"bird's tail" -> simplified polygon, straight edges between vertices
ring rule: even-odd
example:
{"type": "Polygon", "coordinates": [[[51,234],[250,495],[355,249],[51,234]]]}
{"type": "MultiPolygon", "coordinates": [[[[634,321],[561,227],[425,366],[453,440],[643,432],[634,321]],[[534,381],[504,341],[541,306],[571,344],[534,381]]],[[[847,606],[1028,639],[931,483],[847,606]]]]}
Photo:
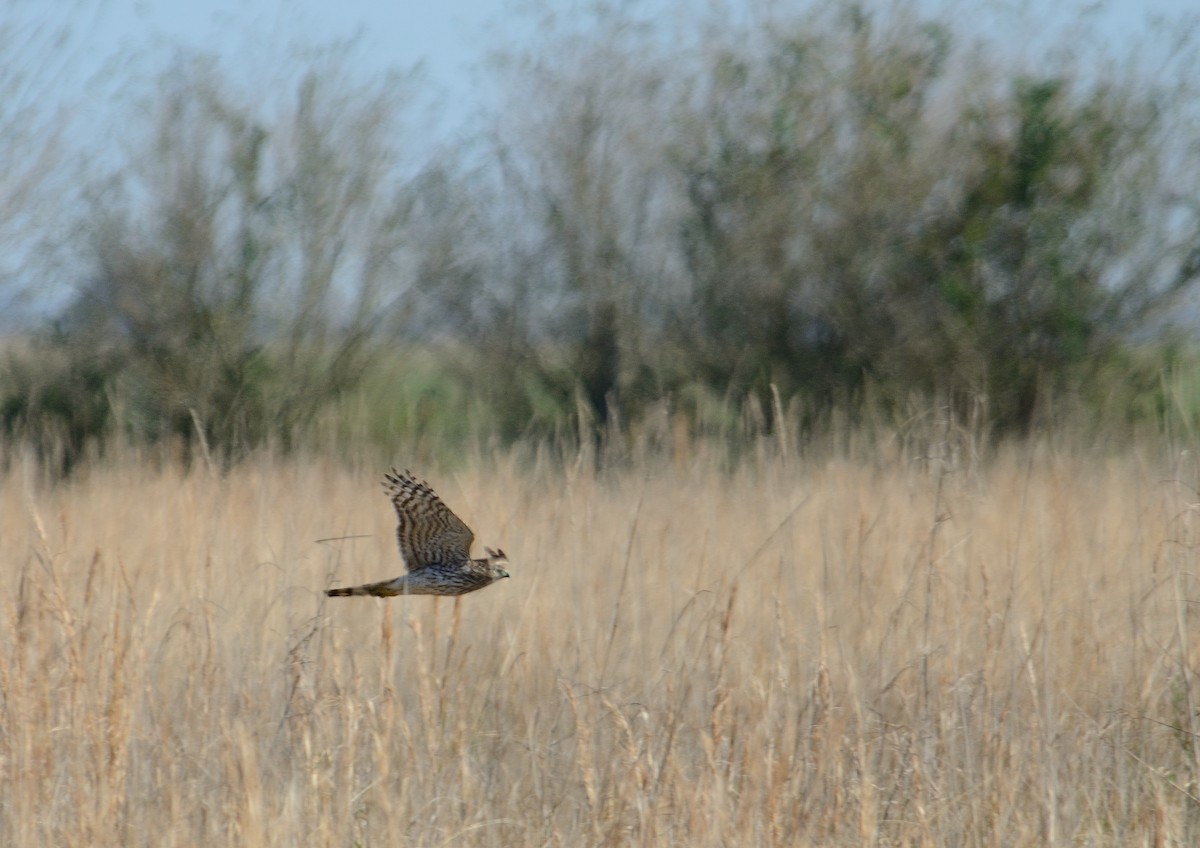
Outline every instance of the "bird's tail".
{"type": "Polygon", "coordinates": [[[396,589],[396,580],[390,580],[350,587],[327,589],[324,594],[331,597],[364,596],[390,597],[401,593],[396,589]]]}

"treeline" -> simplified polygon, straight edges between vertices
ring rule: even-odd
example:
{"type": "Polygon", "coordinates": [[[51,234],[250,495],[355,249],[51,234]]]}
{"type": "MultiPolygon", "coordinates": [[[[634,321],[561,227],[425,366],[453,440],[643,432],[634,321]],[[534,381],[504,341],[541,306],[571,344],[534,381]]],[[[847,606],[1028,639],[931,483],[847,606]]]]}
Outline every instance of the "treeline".
{"type": "MultiPolygon", "coordinates": [[[[415,160],[417,78],[396,76],[363,83],[343,52],[327,51],[298,68],[285,90],[241,85],[211,57],[176,58],[128,120],[130,142],[118,164],[85,175],[58,235],[72,252],[37,284],[69,292],[48,322],[8,344],[0,379],[0,430],[9,444],[30,443],[61,471],[114,439],[200,451],[228,462],[266,443],[284,451],[327,437],[388,442],[440,431],[444,445],[482,435],[507,439],[588,430],[614,439],[665,407],[694,431],[756,411],[760,429],[794,428],[787,438],[869,417],[897,423],[924,405],[992,440],[1099,415],[1152,421],[1174,403],[1162,375],[1187,349],[1171,342],[1172,320],[1191,330],[1198,316],[1173,313],[1200,279],[1200,221],[1192,69],[1181,47],[1153,70],[1063,51],[1028,68],[944,21],[843,1],[783,20],[650,23],[604,5],[569,25],[547,23],[535,47],[492,60],[499,99],[472,139],[415,160]]],[[[3,196],[11,217],[24,215],[28,194],[3,196]]]]}

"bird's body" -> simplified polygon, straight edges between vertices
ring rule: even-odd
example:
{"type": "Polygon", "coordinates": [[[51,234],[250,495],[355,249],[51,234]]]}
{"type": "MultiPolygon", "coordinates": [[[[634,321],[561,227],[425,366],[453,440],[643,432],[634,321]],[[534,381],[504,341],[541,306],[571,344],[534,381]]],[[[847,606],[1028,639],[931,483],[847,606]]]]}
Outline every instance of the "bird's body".
{"type": "Polygon", "coordinates": [[[503,551],[488,548],[484,559],[473,559],[469,556],[474,534],[441,500],[425,482],[418,480],[408,472],[400,473],[394,469],[385,476],[384,486],[397,512],[397,543],[408,572],[393,579],[347,588],[327,589],[326,595],[336,597],[363,595],[381,597],[401,595],[461,595],[483,588],[496,580],[509,576],[502,566],[508,563],[503,551]]]}
{"type": "MultiPolygon", "coordinates": [[[[489,558],[481,560],[471,560],[469,566],[457,567],[432,564],[412,573],[402,575],[389,580],[352,587],[325,590],[327,595],[333,597],[360,596],[390,597],[400,595],[461,595],[483,588],[498,579],[491,571],[493,559],[489,558]]],[[[508,577],[506,572],[500,576],[508,577]]]]}

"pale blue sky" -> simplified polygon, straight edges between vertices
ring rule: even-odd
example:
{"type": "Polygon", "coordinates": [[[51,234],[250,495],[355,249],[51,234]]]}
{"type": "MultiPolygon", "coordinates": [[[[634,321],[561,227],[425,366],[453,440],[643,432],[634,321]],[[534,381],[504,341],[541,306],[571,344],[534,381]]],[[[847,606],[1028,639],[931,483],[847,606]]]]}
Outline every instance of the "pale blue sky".
{"type": "MultiPolygon", "coordinates": [[[[312,40],[361,35],[365,54],[381,64],[426,63],[435,79],[453,84],[462,79],[498,31],[529,7],[568,12],[578,4],[567,2],[524,3],[519,0],[347,0],[324,2],[317,0],[244,0],[238,3],[227,0],[103,0],[94,17],[98,49],[143,50],[148,42],[177,42],[218,50],[236,50],[247,35],[261,39],[286,40],[291,36],[312,40]]],[[[1148,19],[1165,16],[1171,18],[1198,11],[1195,0],[1102,0],[993,0],[941,3],[925,1],[920,6],[952,8],[959,19],[988,18],[981,26],[990,28],[997,8],[1014,21],[1025,19],[1040,29],[1064,10],[1073,16],[1082,10],[1096,20],[1098,29],[1120,38],[1139,35],[1148,19]]],[[[673,9],[677,14],[719,6],[757,8],[778,13],[795,4],[765,0],[670,2],[644,0],[630,7],[673,9]]]]}
{"type": "Polygon", "coordinates": [[[359,37],[364,56],[381,67],[410,65],[422,61],[437,80],[461,79],[478,49],[471,45],[490,23],[500,18],[506,0],[458,0],[442,3],[431,0],[339,0],[335,2],[256,0],[233,2],[226,0],[109,0],[98,20],[97,39],[114,49],[141,51],[149,44],[179,43],[231,54],[232,60],[245,50],[247,40],[280,44],[359,37]]]}
{"type": "MultiPolygon", "coordinates": [[[[217,53],[233,66],[266,60],[291,46],[357,38],[356,71],[367,73],[422,64],[427,87],[465,113],[474,105],[478,68],[487,51],[501,45],[531,19],[522,12],[534,8],[568,14],[578,3],[529,0],[324,0],[84,0],[71,11],[77,25],[75,48],[83,61],[64,78],[79,81],[103,67],[146,68],[148,73],[161,68],[167,51],[183,46],[217,53]]],[[[995,35],[1017,52],[1057,29],[1056,21],[1086,19],[1092,36],[1099,36],[1120,45],[1148,38],[1147,22],[1158,18],[1177,19],[1198,13],[1197,0],[982,0],[919,0],[922,7],[946,9],[966,30],[995,35]]],[[[632,8],[669,10],[672,15],[707,11],[719,6],[771,15],[809,5],[766,0],[626,0],[632,8]]],[[[60,0],[51,7],[42,0],[24,1],[32,16],[43,15],[45,8],[72,8],[60,0]]]]}

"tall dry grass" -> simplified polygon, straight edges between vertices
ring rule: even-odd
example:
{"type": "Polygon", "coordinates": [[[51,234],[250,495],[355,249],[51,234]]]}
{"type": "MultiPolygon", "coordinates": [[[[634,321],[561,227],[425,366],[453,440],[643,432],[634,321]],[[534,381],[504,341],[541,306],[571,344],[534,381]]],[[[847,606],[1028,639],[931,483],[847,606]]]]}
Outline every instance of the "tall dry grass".
{"type": "Polygon", "coordinates": [[[601,475],[508,458],[462,474],[420,469],[488,544],[508,550],[513,579],[464,598],[324,599],[321,588],[396,574],[390,510],[377,484],[378,471],[317,461],[247,463],[224,477],[132,464],[100,469],[53,489],[19,466],[0,482],[0,845],[497,845],[1188,845],[1200,840],[1200,690],[1196,678],[1200,468],[1193,459],[1075,458],[1045,450],[1014,451],[973,466],[924,461],[750,463],[729,474],[706,460],[601,475]]]}

